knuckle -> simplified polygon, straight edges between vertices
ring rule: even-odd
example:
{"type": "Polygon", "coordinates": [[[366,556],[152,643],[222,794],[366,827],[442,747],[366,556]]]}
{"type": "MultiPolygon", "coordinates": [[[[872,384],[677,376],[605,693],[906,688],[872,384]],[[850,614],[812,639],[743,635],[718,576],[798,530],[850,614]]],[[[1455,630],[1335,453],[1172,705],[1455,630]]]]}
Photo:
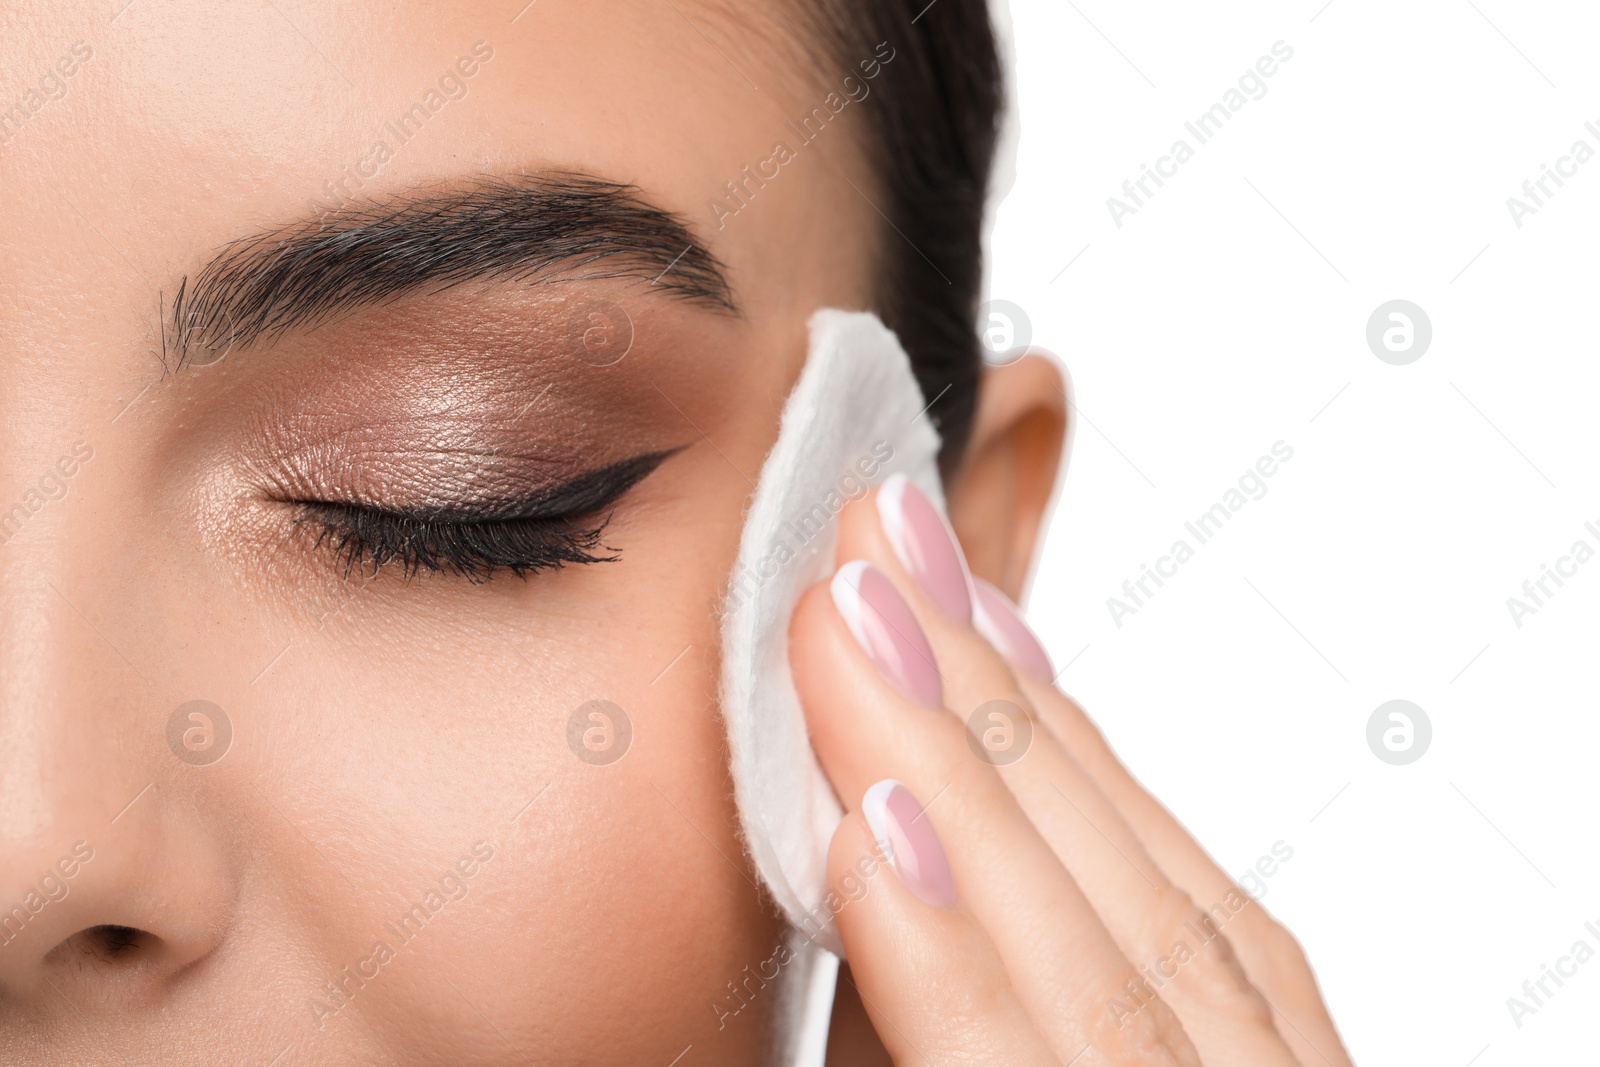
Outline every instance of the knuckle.
{"type": "Polygon", "coordinates": [[[921,1021],[921,1029],[931,1034],[943,1036],[945,1045],[966,1045],[990,1028],[994,1019],[1009,1016],[1013,997],[1009,990],[991,982],[976,983],[961,973],[950,973],[934,984],[933,995],[923,1001],[924,1016],[921,1021]]]}
{"type": "Polygon", "coordinates": [[[965,728],[959,726],[952,738],[952,750],[947,771],[952,793],[961,798],[964,805],[973,805],[975,810],[991,813],[1013,809],[1015,801],[995,766],[974,757],[967,744],[965,728]]]}
{"type": "Polygon", "coordinates": [[[984,699],[1001,698],[1027,706],[1027,701],[1014,668],[988,641],[974,629],[936,623],[939,629],[934,639],[941,666],[959,692],[982,694],[984,699]]]}
{"type": "MultiPolygon", "coordinates": [[[[1135,990],[1129,992],[1130,1003],[1113,1001],[1112,1011],[1103,1016],[1091,1043],[1101,1055],[1101,1061],[1124,1067],[1200,1067],[1200,1057],[1177,1015],[1160,996],[1153,993],[1143,994],[1135,990]]],[[[1129,980],[1128,987],[1137,986],[1138,978],[1129,980]]]]}
{"type": "Polygon", "coordinates": [[[1303,966],[1307,964],[1307,957],[1301,944],[1291,931],[1257,905],[1257,909],[1260,913],[1264,940],[1270,953],[1276,958],[1303,966]]]}
{"type": "Polygon", "coordinates": [[[1254,912],[1251,934],[1258,946],[1267,981],[1275,988],[1297,988],[1315,983],[1309,959],[1302,945],[1291,931],[1273,918],[1258,904],[1249,909],[1254,912]]]}
{"type": "Polygon", "coordinates": [[[988,950],[974,926],[954,922],[940,933],[947,945],[938,958],[924,957],[897,980],[908,995],[900,999],[905,1008],[893,1022],[902,1033],[915,1034],[922,1047],[939,1050],[945,1057],[936,1062],[988,1064],[1001,1061],[985,1055],[1002,1035],[1003,1021],[1017,1019],[1023,1012],[1003,972],[971,964],[988,950]]]}
{"type": "Polygon", "coordinates": [[[1245,1024],[1272,1026],[1270,1010],[1250,980],[1223,927],[1238,913],[1225,903],[1203,911],[1188,894],[1175,886],[1162,891],[1144,948],[1142,975],[1157,991],[1171,987],[1173,996],[1194,1004],[1208,1014],[1229,1018],[1245,1024]]]}

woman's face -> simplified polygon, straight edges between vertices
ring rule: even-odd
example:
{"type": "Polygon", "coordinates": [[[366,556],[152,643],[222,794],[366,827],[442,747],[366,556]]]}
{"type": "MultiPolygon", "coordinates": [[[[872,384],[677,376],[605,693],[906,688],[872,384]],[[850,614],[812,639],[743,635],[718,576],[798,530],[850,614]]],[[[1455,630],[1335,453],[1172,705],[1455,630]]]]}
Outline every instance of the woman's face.
{"type": "Polygon", "coordinates": [[[756,1062],[771,998],[719,1019],[730,983],[771,957],[782,934],[741,855],[716,711],[717,608],[746,500],[803,357],[810,310],[866,304],[870,237],[880,224],[852,138],[864,134],[854,103],[834,117],[778,4],[727,15],[694,0],[372,5],[285,0],[216,6],[50,0],[0,13],[0,66],[19,102],[0,119],[5,235],[0,254],[0,972],[0,1061],[37,1063],[661,1063],[756,1062]],[[609,521],[600,532],[539,519],[585,509],[609,521]],[[803,142],[798,121],[816,107],[832,127],[803,142]],[[616,558],[515,574],[563,555],[616,558]]]}

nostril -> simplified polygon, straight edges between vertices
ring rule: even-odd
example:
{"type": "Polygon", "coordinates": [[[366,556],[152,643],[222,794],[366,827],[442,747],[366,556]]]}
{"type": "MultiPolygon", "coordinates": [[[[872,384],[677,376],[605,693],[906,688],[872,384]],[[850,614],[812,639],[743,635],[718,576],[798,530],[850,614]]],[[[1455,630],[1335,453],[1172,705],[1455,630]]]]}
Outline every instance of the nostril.
{"type": "Polygon", "coordinates": [[[75,957],[87,956],[104,963],[124,963],[131,962],[159,943],[160,938],[146,931],[123,925],[103,924],[81,930],[59,944],[49,955],[50,960],[63,962],[75,957]]]}
{"type": "Polygon", "coordinates": [[[138,950],[144,944],[153,940],[153,936],[135,928],[119,925],[100,925],[85,931],[86,940],[93,940],[104,958],[113,959],[138,950]]]}

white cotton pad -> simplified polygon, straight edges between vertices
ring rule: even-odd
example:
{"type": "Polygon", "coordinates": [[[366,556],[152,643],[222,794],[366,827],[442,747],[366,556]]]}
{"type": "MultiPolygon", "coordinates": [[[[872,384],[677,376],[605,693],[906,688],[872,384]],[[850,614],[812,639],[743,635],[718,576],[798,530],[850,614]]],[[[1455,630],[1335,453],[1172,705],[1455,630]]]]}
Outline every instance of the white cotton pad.
{"type": "MultiPolygon", "coordinates": [[[[793,925],[770,1063],[794,1067],[823,1067],[841,945],[826,903],[826,853],[843,812],[810,747],[787,656],[787,623],[802,590],[832,572],[838,506],[863,483],[879,484],[890,474],[902,470],[943,509],[943,495],[936,464],[940,440],[925,414],[926,402],[896,337],[873,315],[823,309],[811,317],[809,360],[784,408],[779,439],[765,462],[743,534],[722,625],[724,659],[721,697],[743,837],[763,883],[793,925]],[[880,442],[893,451],[885,460],[873,451],[880,442]],[[857,463],[878,461],[870,476],[857,463]]],[[[1004,85],[999,135],[989,185],[984,226],[985,298],[993,296],[991,247],[999,206],[1013,185],[1020,132],[1012,23],[1007,0],[989,0],[1004,85]]]]}
{"type": "Polygon", "coordinates": [[[767,890],[794,926],[780,1041],[792,1051],[773,1062],[822,1063],[820,1045],[825,1038],[837,961],[821,950],[843,954],[827,898],[827,848],[844,812],[810,746],[806,722],[789,666],[788,637],[790,617],[802,592],[834,571],[838,511],[892,474],[902,471],[942,507],[943,495],[937,467],[940,438],[927,417],[925,400],[897,337],[872,314],[822,309],[811,317],[808,360],[783,409],[778,439],[764,463],[744,527],[722,617],[721,704],[744,843],[767,890]]]}

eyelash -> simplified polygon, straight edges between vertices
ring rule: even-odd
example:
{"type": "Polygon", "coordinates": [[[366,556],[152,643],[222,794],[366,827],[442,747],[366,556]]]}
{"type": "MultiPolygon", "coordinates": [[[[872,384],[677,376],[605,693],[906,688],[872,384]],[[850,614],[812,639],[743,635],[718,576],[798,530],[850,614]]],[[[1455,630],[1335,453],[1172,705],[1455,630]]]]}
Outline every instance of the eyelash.
{"type": "Polygon", "coordinates": [[[502,570],[520,578],[569,565],[618,561],[617,549],[601,545],[601,537],[611,518],[609,513],[593,522],[581,522],[611,505],[676,450],[638,456],[583,475],[526,501],[475,511],[464,508],[432,513],[403,513],[360,504],[324,501],[297,501],[301,510],[295,525],[307,524],[316,531],[315,548],[329,547],[347,575],[370,564],[374,575],[386,564],[397,563],[408,578],[423,570],[452,574],[480,584],[502,570]]]}
{"type": "Polygon", "coordinates": [[[397,563],[408,578],[423,570],[455,574],[476,582],[487,581],[496,571],[507,570],[519,578],[567,565],[617,561],[616,549],[606,548],[607,555],[594,555],[609,516],[596,525],[584,527],[560,520],[440,520],[419,518],[356,505],[307,503],[296,521],[315,524],[317,549],[327,546],[343,565],[345,576],[370,564],[373,575],[385,564],[397,563]]]}

